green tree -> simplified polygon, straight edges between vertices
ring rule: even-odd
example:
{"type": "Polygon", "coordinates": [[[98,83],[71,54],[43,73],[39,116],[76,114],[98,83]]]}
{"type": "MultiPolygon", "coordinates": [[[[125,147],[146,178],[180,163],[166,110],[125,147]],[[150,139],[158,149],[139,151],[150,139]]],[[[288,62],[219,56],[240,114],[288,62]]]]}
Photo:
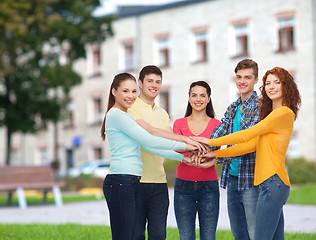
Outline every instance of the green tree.
{"type": "Polygon", "coordinates": [[[33,133],[38,130],[38,122],[52,121],[56,123],[60,120],[62,110],[67,102],[69,92],[73,86],[81,82],[81,77],[72,70],[73,63],[76,59],[85,57],[85,44],[99,44],[112,34],[111,23],[114,16],[94,17],[93,12],[100,4],[99,0],[13,0],[0,0],[0,115],[0,126],[6,126],[7,136],[6,165],[10,164],[11,137],[14,132],[33,133]]]}

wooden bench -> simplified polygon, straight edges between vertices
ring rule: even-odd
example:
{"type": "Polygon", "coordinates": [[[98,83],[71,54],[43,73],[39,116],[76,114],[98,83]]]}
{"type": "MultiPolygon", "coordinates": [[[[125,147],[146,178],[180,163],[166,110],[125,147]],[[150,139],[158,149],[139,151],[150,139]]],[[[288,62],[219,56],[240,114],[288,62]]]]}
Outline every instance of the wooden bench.
{"type": "Polygon", "coordinates": [[[61,207],[63,204],[60,189],[60,187],[66,185],[62,182],[55,182],[53,172],[50,166],[25,166],[21,167],[11,166],[0,167],[0,191],[8,191],[8,205],[11,205],[12,197],[12,193],[16,190],[20,209],[24,209],[27,208],[26,197],[25,199],[24,189],[42,189],[44,194],[43,199],[44,204],[47,198],[47,193],[52,190],[54,197],[56,206],[61,207]]]}

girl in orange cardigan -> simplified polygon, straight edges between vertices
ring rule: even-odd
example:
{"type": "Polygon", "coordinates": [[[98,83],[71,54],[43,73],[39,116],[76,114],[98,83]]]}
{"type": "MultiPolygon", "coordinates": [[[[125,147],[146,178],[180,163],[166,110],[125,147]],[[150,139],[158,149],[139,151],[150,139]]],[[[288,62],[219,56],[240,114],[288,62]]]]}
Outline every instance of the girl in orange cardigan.
{"type": "MultiPolygon", "coordinates": [[[[263,78],[263,86],[261,87],[262,103],[260,110],[260,122],[251,128],[215,139],[198,138],[194,137],[193,139],[212,146],[216,146],[237,144],[228,148],[207,153],[205,157],[213,158],[230,157],[237,156],[256,151],[256,160],[254,181],[254,185],[259,185],[259,197],[257,207],[255,225],[255,240],[284,239],[284,229],[283,206],[287,201],[290,191],[290,183],[287,171],[285,165],[285,157],[292,133],[294,120],[296,119],[299,108],[301,104],[301,100],[299,92],[292,76],[284,68],[276,67],[267,71],[263,78]]],[[[195,157],[200,167],[208,167],[215,161],[199,163],[200,157],[195,157]]]]}

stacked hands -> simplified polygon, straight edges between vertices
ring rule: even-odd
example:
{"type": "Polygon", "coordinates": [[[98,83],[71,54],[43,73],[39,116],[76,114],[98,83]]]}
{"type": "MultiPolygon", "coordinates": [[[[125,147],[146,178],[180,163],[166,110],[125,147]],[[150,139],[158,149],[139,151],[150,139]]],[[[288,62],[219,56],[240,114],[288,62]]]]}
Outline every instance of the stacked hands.
{"type": "Polygon", "coordinates": [[[190,152],[189,156],[184,156],[183,158],[183,162],[190,166],[195,166],[201,168],[208,168],[214,166],[216,162],[215,156],[215,152],[211,151],[209,144],[208,146],[209,140],[208,138],[200,137],[188,137],[186,141],[187,144],[186,151],[190,152]]]}

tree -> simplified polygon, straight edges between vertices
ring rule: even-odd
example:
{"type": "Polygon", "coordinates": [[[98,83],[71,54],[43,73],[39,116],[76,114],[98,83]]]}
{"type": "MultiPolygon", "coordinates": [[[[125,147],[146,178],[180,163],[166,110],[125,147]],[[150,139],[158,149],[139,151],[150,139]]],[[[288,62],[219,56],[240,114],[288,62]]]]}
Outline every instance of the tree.
{"type": "Polygon", "coordinates": [[[85,48],[86,44],[100,43],[112,34],[111,23],[114,16],[94,17],[92,13],[100,4],[99,0],[13,0],[1,0],[0,5],[0,96],[0,126],[5,126],[7,131],[7,138],[6,165],[10,164],[11,137],[14,132],[33,133],[38,130],[38,122],[52,121],[56,123],[61,118],[61,112],[67,101],[69,92],[73,86],[80,83],[81,79],[79,75],[74,72],[72,67],[75,60],[85,56],[85,48]]]}

